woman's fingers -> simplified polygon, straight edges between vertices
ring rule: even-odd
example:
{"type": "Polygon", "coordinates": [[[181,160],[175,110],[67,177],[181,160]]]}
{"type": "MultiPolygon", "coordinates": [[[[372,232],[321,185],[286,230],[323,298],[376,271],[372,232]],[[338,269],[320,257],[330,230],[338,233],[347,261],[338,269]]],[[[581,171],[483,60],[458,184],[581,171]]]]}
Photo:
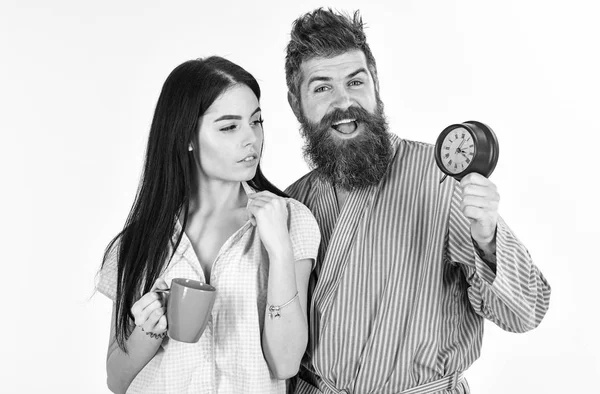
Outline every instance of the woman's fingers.
{"type": "Polygon", "coordinates": [[[250,198],[249,200],[248,207],[258,208],[263,207],[269,203],[272,199],[271,198],[259,197],[250,198]]]}
{"type": "Polygon", "coordinates": [[[142,316],[143,312],[148,306],[157,301],[160,300],[160,295],[156,293],[152,292],[148,292],[142,296],[139,300],[135,302],[131,309],[131,312],[134,317],[136,321],[136,325],[138,325],[138,321],[142,316]]]}
{"type": "Polygon", "coordinates": [[[280,197],[271,192],[264,190],[266,191],[263,191],[255,193],[249,193],[248,196],[250,198],[257,198],[262,197],[269,198],[273,198],[273,197],[277,198],[280,197]]]}
{"type": "Polygon", "coordinates": [[[162,300],[161,295],[153,291],[157,289],[167,289],[169,288],[166,282],[163,278],[158,278],[155,282],[153,286],[151,291],[145,294],[137,301],[133,304],[131,311],[132,315],[137,318],[137,317],[142,315],[143,311],[151,304],[157,300],[162,300]]]}
{"type": "Polygon", "coordinates": [[[169,288],[166,282],[163,278],[158,278],[155,282],[151,290],[152,291],[158,289],[164,290],[169,288]]]}
{"type": "Polygon", "coordinates": [[[160,333],[166,329],[166,316],[165,318],[166,308],[164,307],[160,307],[155,309],[149,314],[148,318],[142,326],[141,326],[144,331],[149,332],[160,333]],[[162,328],[158,327],[161,319],[165,320],[162,328]]]}
{"type": "Polygon", "coordinates": [[[166,301],[161,294],[155,292],[154,290],[161,289],[167,289],[169,288],[166,282],[163,278],[158,278],[153,285],[152,290],[142,296],[139,300],[135,302],[131,309],[135,325],[140,327],[145,331],[150,332],[165,331],[167,323],[165,315],[166,311],[166,301]]]}
{"type": "Polygon", "coordinates": [[[152,303],[148,304],[145,308],[138,313],[134,314],[135,324],[139,326],[144,325],[154,311],[163,307],[160,299],[155,299],[152,303]]]}
{"type": "Polygon", "coordinates": [[[154,328],[154,331],[160,333],[160,332],[164,332],[167,328],[167,323],[166,314],[163,314],[159,319],[157,323],[154,328]]]}

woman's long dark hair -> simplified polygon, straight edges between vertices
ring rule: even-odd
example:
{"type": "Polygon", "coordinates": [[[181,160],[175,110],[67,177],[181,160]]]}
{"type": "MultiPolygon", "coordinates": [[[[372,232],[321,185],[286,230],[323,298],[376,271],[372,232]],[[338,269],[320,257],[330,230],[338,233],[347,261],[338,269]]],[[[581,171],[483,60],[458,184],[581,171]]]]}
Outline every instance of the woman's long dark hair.
{"type": "MultiPolygon", "coordinates": [[[[213,57],[188,61],[175,68],[165,81],[157,103],[149,135],[144,167],[136,197],[123,229],[108,245],[104,253],[103,266],[115,247],[118,254],[118,278],[117,282],[115,331],[118,346],[127,353],[126,340],[133,329],[131,308],[141,295],[149,291],[168,263],[181,240],[183,231],[179,234],[175,245],[171,242],[177,219],[183,212],[183,230],[186,226],[192,182],[193,156],[187,147],[196,139],[200,118],[218,97],[231,86],[241,84],[248,86],[260,101],[260,88],[254,77],[241,67],[223,58],[213,57]]],[[[247,183],[255,189],[270,191],[280,196],[287,196],[270,183],[261,172],[259,165],[253,179],[247,183]]]]}

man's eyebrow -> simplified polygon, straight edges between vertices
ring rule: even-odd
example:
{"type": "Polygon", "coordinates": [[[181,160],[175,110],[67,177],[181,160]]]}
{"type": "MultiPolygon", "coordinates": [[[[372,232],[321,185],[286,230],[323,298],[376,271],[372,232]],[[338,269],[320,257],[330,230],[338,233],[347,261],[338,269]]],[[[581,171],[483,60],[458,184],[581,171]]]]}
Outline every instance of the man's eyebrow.
{"type": "MultiPolygon", "coordinates": [[[[312,76],[308,81],[308,85],[312,84],[311,83],[320,81],[325,82],[331,81],[332,79],[331,77],[319,76],[312,76]]],[[[361,73],[365,73],[368,74],[368,72],[363,66],[355,71],[349,74],[348,74],[346,78],[348,79],[352,78],[361,73]]]]}
{"type": "Polygon", "coordinates": [[[320,81],[325,82],[331,81],[332,79],[331,77],[317,76],[312,76],[308,81],[308,85],[312,84],[311,83],[320,81]]]}
{"type": "MultiPolygon", "coordinates": [[[[217,122],[225,120],[241,120],[242,118],[241,116],[237,115],[223,115],[215,120],[214,122],[217,122]]],[[[250,116],[251,117],[256,114],[256,113],[261,111],[261,107],[257,107],[252,113],[250,116]]]]}
{"type": "Polygon", "coordinates": [[[365,73],[368,74],[368,71],[363,67],[351,73],[347,76],[348,79],[352,78],[361,73],[365,73]]]}

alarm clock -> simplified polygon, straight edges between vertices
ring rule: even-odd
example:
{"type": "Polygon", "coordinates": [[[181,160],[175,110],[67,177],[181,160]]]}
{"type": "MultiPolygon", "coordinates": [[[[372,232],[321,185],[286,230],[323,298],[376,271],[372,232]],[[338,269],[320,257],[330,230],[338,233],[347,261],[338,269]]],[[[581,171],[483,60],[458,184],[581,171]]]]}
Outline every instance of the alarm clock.
{"type": "Polygon", "coordinates": [[[499,147],[497,138],[492,129],[488,126],[480,122],[474,121],[467,121],[460,124],[454,124],[447,127],[442,131],[437,140],[435,146],[435,159],[438,166],[446,175],[441,179],[440,183],[449,175],[460,181],[463,177],[472,172],[476,172],[486,177],[490,176],[494,170],[498,160],[499,154],[499,147]]]}

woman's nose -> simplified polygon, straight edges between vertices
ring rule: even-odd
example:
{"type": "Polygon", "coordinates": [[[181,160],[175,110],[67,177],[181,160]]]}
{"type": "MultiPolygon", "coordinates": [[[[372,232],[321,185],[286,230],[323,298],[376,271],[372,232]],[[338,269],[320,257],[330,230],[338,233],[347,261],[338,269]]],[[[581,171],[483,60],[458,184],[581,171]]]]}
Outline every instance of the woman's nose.
{"type": "Polygon", "coordinates": [[[258,140],[259,136],[258,134],[262,132],[260,127],[255,128],[258,130],[256,130],[250,125],[248,125],[243,128],[243,143],[242,141],[243,146],[248,146],[253,144],[258,140]]]}

